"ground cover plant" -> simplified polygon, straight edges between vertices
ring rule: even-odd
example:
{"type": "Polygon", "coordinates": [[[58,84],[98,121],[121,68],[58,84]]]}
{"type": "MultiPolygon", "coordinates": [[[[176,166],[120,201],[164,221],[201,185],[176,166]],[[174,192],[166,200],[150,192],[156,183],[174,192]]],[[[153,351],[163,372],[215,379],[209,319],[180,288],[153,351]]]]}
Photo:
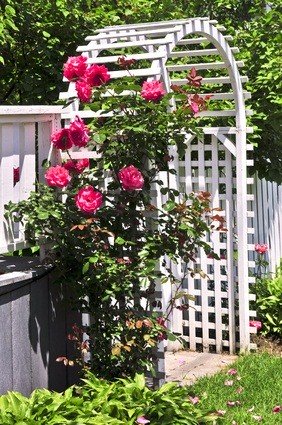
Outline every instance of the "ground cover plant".
{"type": "Polygon", "coordinates": [[[41,389],[35,390],[29,398],[24,397],[20,393],[10,392],[0,397],[0,423],[7,425],[18,424],[33,425],[42,424],[56,425],[61,424],[84,425],[88,424],[99,425],[131,425],[135,424],[166,425],[192,425],[212,423],[218,423],[218,416],[212,412],[208,412],[203,406],[194,403],[189,396],[188,388],[178,387],[173,383],[166,384],[156,391],[146,388],[144,376],[136,375],[134,379],[123,379],[112,383],[96,378],[89,373],[82,386],[69,388],[63,393],[56,393],[41,389]]]}
{"type": "Polygon", "coordinates": [[[217,411],[224,419],[224,423],[238,425],[261,423],[267,425],[277,425],[282,423],[282,360],[281,356],[274,356],[265,352],[260,354],[251,354],[240,357],[238,359],[231,368],[224,371],[211,377],[205,377],[198,380],[191,388],[193,391],[192,395],[204,399],[204,403],[207,408],[217,411]]]}
{"type": "Polygon", "coordinates": [[[275,273],[270,273],[268,270],[268,263],[265,258],[265,256],[268,251],[268,246],[265,244],[255,244],[255,250],[257,254],[256,265],[255,283],[251,288],[251,292],[256,295],[256,300],[252,302],[254,308],[257,312],[258,321],[251,321],[249,325],[256,327],[261,334],[269,337],[282,338],[282,261],[275,273]]]}

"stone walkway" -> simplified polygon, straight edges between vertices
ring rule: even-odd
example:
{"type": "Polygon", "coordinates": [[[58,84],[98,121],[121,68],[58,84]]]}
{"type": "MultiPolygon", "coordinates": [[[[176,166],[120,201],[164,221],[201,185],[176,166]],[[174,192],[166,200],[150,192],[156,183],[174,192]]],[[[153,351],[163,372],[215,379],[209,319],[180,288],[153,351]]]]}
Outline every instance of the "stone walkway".
{"type": "Polygon", "coordinates": [[[194,383],[196,379],[207,375],[211,375],[216,373],[234,362],[238,357],[234,355],[205,353],[185,351],[180,351],[176,352],[166,352],[165,357],[166,381],[175,381],[185,385],[190,385],[194,383]]]}

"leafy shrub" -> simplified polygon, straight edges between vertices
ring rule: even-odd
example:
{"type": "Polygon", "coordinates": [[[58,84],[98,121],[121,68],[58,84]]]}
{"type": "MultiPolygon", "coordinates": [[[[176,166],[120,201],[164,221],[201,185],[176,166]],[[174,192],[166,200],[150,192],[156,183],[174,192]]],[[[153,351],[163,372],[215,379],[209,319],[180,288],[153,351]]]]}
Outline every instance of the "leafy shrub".
{"type": "Polygon", "coordinates": [[[71,387],[63,393],[50,392],[44,389],[37,389],[27,398],[16,392],[10,392],[0,397],[0,423],[5,425],[16,424],[24,424],[28,425],[43,424],[54,425],[63,424],[84,425],[88,424],[103,425],[129,425],[137,423],[138,418],[146,418],[151,425],[173,425],[182,424],[189,425],[211,423],[217,423],[217,417],[207,412],[199,405],[195,405],[190,401],[188,389],[184,387],[179,387],[174,383],[168,383],[155,391],[149,389],[145,384],[144,375],[136,375],[134,379],[120,379],[113,383],[97,378],[89,372],[81,387],[71,387]]]}
{"type": "Polygon", "coordinates": [[[278,267],[276,275],[273,279],[264,277],[258,280],[255,290],[257,298],[257,310],[258,316],[261,320],[263,324],[263,329],[262,333],[266,334],[275,335],[282,337],[282,267],[278,267]]]}

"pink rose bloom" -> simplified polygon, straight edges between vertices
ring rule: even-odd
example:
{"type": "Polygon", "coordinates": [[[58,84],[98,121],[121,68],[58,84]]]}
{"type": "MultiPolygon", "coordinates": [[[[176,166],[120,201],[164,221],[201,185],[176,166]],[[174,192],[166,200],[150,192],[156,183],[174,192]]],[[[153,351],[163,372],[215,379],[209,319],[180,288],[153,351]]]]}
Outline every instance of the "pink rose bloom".
{"type": "Polygon", "coordinates": [[[196,397],[189,396],[189,399],[193,405],[198,404],[200,400],[199,397],[195,396],[196,397]]]}
{"type": "Polygon", "coordinates": [[[73,160],[71,159],[62,164],[63,167],[69,171],[72,172],[79,174],[83,172],[85,169],[89,167],[90,163],[88,158],[84,158],[86,159],[77,160],[73,160]]]}
{"type": "Polygon", "coordinates": [[[78,97],[81,102],[88,103],[90,102],[92,94],[92,88],[87,82],[83,80],[76,81],[75,86],[75,87],[77,94],[78,97]]]}
{"type": "Polygon", "coordinates": [[[69,127],[70,137],[74,145],[80,147],[85,147],[87,144],[90,138],[88,132],[89,134],[89,129],[85,124],[83,120],[77,116],[76,116],[74,121],[71,122],[69,127]]]}
{"type": "Polygon", "coordinates": [[[141,416],[137,418],[136,423],[139,424],[145,424],[143,425],[148,424],[150,423],[150,420],[146,419],[145,416],[141,416]]]}
{"type": "Polygon", "coordinates": [[[71,177],[68,171],[62,166],[58,165],[54,167],[51,167],[46,171],[45,176],[46,181],[48,186],[55,187],[63,188],[64,187],[68,184],[71,179],[71,177]]]}
{"type": "Polygon", "coordinates": [[[163,87],[163,83],[159,81],[154,80],[149,82],[145,81],[142,86],[141,93],[141,97],[148,101],[158,102],[165,94],[165,91],[163,87]]]}
{"type": "Polygon", "coordinates": [[[108,73],[108,69],[103,65],[99,65],[93,64],[95,65],[92,65],[88,68],[87,69],[84,76],[87,83],[92,87],[96,87],[101,86],[101,85],[106,83],[110,78],[110,74],[108,73]]]}
{"type": "Polygon", "coordinates": [[[237,370],[233,368],[229,369],[227,372],[227,374],[232,375],[236,375],[237,374],[237,370]]]}
{"type": "Polygon", "coordinates": [[[88,214],[95,213],[101,206],[103,201],[103,197],[101,193],[93,188],[92,186],[85,186],[85,187],[79,190],[75,197],[75,201],[77,208],[83,212],[88,213],[88,214]]]}
{"type": "Polygon", "coordinates": [[[18,181],[19,183],[20,177],[20,169],[19,167],[15,168],[14,166],[13,171],[13,185],[15,186],[18,181]]]}
{"type": "Polygon", "coordinates": [[[258,331],[262,328],[262,324],[261,321],[251,320],[253,321],[249,321],[249,326],[251,327],[255,327],[257,330],[258,331]]]}
{"type": "Polygon", "coordinates": [[[73,144],[72,139],[71,140],[69,129],[65,128],[64,128],[52,134],[51,137],[51,141],[53,144],[57,149],[66,150],[71,148],[73,144]]]}
{"type": "Polygon", "coordinates": [[[188,99],[188,105],[193,113],[193,114],[197,114],[197,113],[206,109],[206,101],[208,97],[207,95],[205,98],[204,98],[198,95],[198,94],[194,94],[192,95],[188,95],[187,101],[188,99]]]}
{"type": "Polygon", "coordinates": [[[266,244],[256,244],[255,247],[255,251],[260,254],[263,254],[267,252],[268,250],[268,245],[266,244]]]}
{"type": "Polygon", "coordinates": [[[63,75],[70,81],[76,80],[77,79],[83,76],[87,68],[87,63],[86,65],[87,58],[83,56],[79,55],[81,56],[69,57],[63,68],[63,75]]]}
{"type": "Polygon", "coordinates": [[[282,410],[282,406],[280,405],[275,406],[272,410],[272,412],[276,414],[281,412],[282,410]]]}
{"type": "Polygon", "coordinates": [[[143,188],[144,183],[144,179],[142,174],[137,168],[132,165],[131,165],[121,169],[118,173],[118,178],[124,190],[138,190],[143,188]]]}

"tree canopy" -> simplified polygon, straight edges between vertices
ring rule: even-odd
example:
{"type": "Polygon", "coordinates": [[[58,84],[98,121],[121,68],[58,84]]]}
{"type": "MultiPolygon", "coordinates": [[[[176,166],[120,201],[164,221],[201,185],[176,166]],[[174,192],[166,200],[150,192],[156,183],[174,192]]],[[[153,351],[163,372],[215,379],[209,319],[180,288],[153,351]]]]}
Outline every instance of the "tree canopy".
{"type": "Polygon", "coordinates": [[[68,56],[74,55],[76,47],[95,29],[107,25],[154,21],[187,17],[208,16],[216,19],[227,28],[228,33],[234,36],[234,45],[240,48],[239,58],[245,60],[249,82],[246,87],[252,94],[251,106],[254,111],[252,122],[256,130],[253,141],[257,144],[255,151],[255,167],[260,177],[282,183],[282,143],[279,137],[279,105],[282,101],[279,97],[281,58],[279,47],[281,43],[281,34],[279,24],[282,6],[281,0],[270,2],[262,0],[208,0],[204,2],[181,0],[176,1],[170,0],[91,0],[35,0],[31,2],[27,0],[0,0],[0,40],[2,47],[0,54],[0,72],[1,76],[0,99],[1,104],[51,104],[57,101],[59,92],[63,89],[61,74],[62,66],[68,56]]]}

